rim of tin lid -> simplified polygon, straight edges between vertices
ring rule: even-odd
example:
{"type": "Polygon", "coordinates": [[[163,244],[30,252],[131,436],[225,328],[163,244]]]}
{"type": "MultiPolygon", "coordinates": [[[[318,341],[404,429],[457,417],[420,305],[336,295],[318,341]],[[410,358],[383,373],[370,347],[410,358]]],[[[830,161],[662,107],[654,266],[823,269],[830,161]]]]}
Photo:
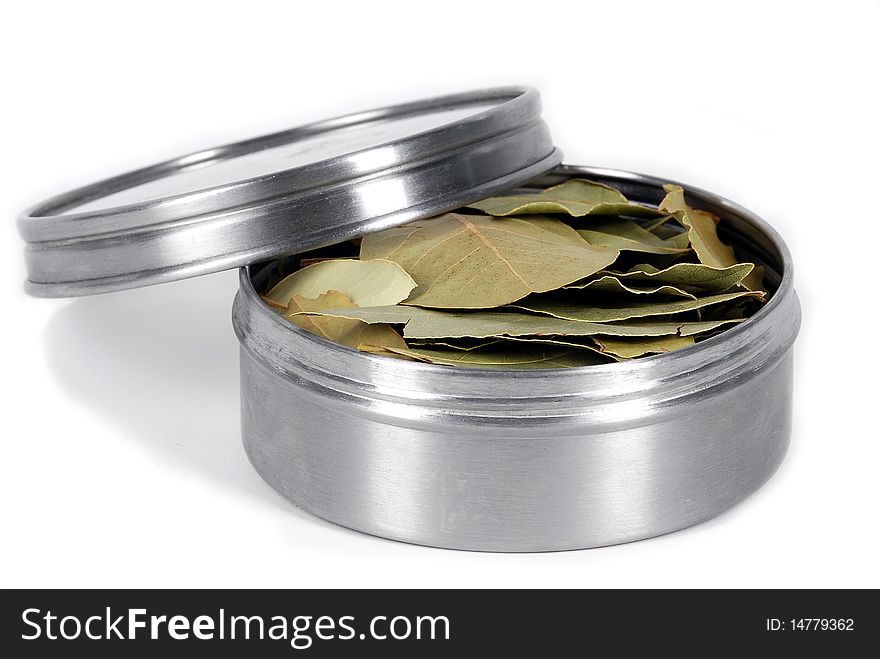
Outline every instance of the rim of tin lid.
{"type": "Polygon", "coordinates": [[[27,292],[38,297],[68,297],[135,288],[220,271],[344,241],[449,210],[520,185],[560,164],[562,157],[542,119],[539,93],[531,87],[506,87],[460,93],[351,114],[190,154],[88,185],[41,202],[24,212],[18,219],[18,230],[26,242],[27,292]]]}

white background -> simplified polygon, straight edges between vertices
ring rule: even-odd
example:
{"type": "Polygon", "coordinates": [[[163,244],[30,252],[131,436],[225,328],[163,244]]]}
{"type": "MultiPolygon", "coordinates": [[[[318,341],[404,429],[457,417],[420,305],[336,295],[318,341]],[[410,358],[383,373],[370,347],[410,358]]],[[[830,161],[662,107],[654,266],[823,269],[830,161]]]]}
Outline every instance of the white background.
{"type": "Polygon", "coordinates": [[[14,3],[2,20],[3,92],[0,188],[2,324],[2,456],[0,460],[0,586],[160,586],[303,587],[356,586],[583,586],[878,587],[878,478],[876,288],[880,171],[880,3],[867,1],[815,2],[445,2],[439,3],[176,3],[150,2],[137,11],[128,3],[14,3]],[[538,555],[473,554],[408,546],[343,530],[299,511],[267,487],[250,468],[239,442],[237,348],[229,320],[235,273],[74,301],[28,299],[20,289],[25,276],[14,216],[31,203],[74,186],[182,153],[338,114],[420,97],[501,84],[533,84],[543,95],[546,118],[569,163],[618,167],[679,179],[735,199],[768,219],[785,236],[795,258],[805,321],[797,345],[795,422],[792,449],[780,471],[757,495],[712,522],[658,539],[598,550],[538,555]]]}

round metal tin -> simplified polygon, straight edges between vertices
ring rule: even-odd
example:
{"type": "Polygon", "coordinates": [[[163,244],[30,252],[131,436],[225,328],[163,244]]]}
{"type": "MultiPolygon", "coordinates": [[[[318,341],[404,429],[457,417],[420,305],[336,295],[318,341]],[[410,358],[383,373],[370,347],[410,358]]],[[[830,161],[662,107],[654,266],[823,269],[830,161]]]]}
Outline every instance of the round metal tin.
{"type": "MultiPolygon", "coordinates": [[[[268,308],[257,293],[267,269],[243,268],[232,317],[241,344],[242,430],[245,448],[254,467],[273,488],[308,512],[352,529],[401,541],[457,549],[520,552],[576,549],[627,542],[667,533],[712,518],[754,492],[771,476],[785,455],[791,430],[792,348],[801,321],[789,252],[777,233],[753,213],[714,194],[685,186],[692,204],[720,214],[719,232],[745,259],[763,264],[772,298],[749,320],[691,347],[671,353],[608,365],[529,372],[468,370],[382,358],[353,350],[301,331],[268,308]]],[[[564,166],[542,181],[542,186],[574,175],[612,184],[635,201],[656,203],[663,197],[662,179],[627,172],[564,166]]]]}
{"type": "Polygon", "coordinates": [[[45,297],[65,297],[127,289],[224,270],[327,245],[442,212],[519,185],[551,169],[562,160],[541,117],[539,95],[533,88],[513,87],[464,93],[358,113],[192,154],[106,180],[63,194],[32,207],[19,218],[19,231],[27,243],[28,293],[45,297]]]}

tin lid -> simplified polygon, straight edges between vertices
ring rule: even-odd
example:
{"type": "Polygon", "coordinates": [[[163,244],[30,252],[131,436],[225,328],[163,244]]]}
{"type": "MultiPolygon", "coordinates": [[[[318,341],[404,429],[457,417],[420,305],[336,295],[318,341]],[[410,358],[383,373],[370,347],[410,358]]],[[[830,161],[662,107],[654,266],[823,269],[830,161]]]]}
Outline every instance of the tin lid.
{"type": "Polygon", "coordinates": [[[339,242],[449,210],[519,185],[559,165],[561,158],[540,115],[540,100],[536,89],[518,87],[483,90],[430,99],[349,115],[188,155],[89,185],[42,202],[21,215],[18,226],[26,242],[27,292],[41,297],[66,297],[134,288],[228,269],[339,242]]]}

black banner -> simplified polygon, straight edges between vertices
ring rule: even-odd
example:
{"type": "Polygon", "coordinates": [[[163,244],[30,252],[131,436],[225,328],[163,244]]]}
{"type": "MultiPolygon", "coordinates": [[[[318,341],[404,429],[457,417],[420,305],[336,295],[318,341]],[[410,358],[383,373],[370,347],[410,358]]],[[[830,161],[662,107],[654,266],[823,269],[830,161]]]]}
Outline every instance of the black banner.
{"type": "Polygon", "coordinates": [[[8,657],[63,656],[79,650],[94,658],[141,655],[180,657],[217,650],[221,644],[259,657],[352,656],[367,652],[393,656],[446,656],[462,651],[512,652],[516,656],[553,651],[570,653],[575,647],[590,655],[611,643],[616,652],[636,652],[646,641],[660,649],[679,652],[748,649],[826,650],[833,652],[876,647],[879,611],[876,591],[805,590],[669,591],[564,591],[530,590],[490,591],[430,590],[224,590],[178,591],[156,590],[25,590],[0,592],[0,647],[8,657]]]}

